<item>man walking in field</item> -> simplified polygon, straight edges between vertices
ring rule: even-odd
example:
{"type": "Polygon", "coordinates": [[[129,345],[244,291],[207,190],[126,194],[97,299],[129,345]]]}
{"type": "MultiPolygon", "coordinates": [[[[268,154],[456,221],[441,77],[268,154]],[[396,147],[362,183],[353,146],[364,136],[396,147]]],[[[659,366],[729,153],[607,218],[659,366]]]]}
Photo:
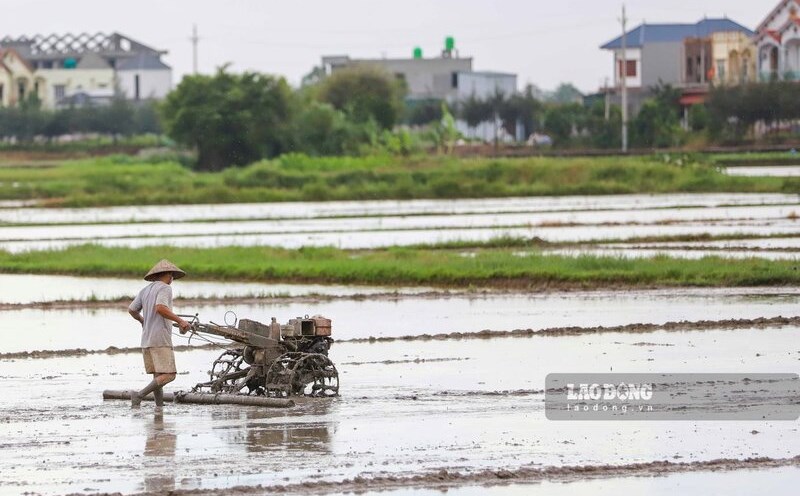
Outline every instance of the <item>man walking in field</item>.
{"type": "Polygon", "coordinates": [[[142,289],[131,304],[128,311],[131,316],[142,324],[142,337],[141,344],[146,372],[153,375],[153,380],[141,391],[131,393],[131,403],[133,407],[138,407],[145,396],[153,392],[157,410],[163,406],[163,386],[176,379],[176,368],[171,336],[171,321],[177,323],[182,334],[190,328],[190,324],[172,312],[172,281],[184,277],[186,273],[169,261],[164,259],[157,263],[147,274],[144,279],[152,283],[142,289]]]}

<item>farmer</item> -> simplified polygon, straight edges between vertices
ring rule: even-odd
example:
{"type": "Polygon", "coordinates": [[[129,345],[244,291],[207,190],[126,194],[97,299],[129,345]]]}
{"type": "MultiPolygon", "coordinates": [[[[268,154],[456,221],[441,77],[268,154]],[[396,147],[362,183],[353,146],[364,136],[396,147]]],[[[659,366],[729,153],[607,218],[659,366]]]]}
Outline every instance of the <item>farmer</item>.
{"type": "Polygon", "coordinates": [[[142,324],[142,337],[141,344],[146,372],[153,375],[153,379],[143,390],[131,392],[131,405],[136,408],[141,404],[142,398],[153,392],[157,409],[163,407],[163,386],[176,379],[176,369],[171,337],[171,321],[177,323],[182,334],[190,328],[190,324],[172,312],[172,281],[184,277],[186,273],[168,260],[164,259],[157,263],[143,279],[152,283],[141,290],[129,307],[128,311],[131,316],[142,324]]]}

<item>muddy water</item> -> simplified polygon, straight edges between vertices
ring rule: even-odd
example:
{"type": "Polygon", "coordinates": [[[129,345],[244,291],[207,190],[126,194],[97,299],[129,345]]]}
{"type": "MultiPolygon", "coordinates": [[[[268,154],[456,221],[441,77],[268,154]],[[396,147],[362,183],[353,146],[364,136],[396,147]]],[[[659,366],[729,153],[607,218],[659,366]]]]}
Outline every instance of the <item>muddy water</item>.
{"type": "MultiPolygon", "coordinates": [[[[617,209],[622,210],[634,210],[692,206],[715,207],[726,205],[768,205],[797,203],[798,195],[764,194],[671,194],[667,195],[623,195],[480,199],[330,202],[301,202],[261,204],[183,205],[165,207],[161,206],[143,206],[66,209],[17,208],[0,211],[0,222],[19,223],[60,223],[165,221],[170,222],[223,219],[301,219],[344,216],[446,214],[444,215],[507,212],[534,212],[617,209]]],[[[23,207],[24,202],[5,202],[5,207],[23,207]]]]}
{"type": "Polygon", "coordinates": [[[393,202],[358,202],[162,207],[132,207],[101,209],[52,210],[48,209],[0,209],[0,221],[24,223],[62,223],[58,225],[0,227],[0,248],[14,252],[71,246],[91,242],[109,246],[139,247],[163,244],[192,247],[271,245],[291,248],[326,245],[348,248],[365,248],[453,241],[483,241],[500,236],[536,237],[555,242],[579,242],[647,236],[717,234],[748,234],[754,236],[797,233],[800,226],[796,219],[800,209],[795,195],[632,195],[628,196],[393,202]],[[163,221],[155,224],[142,224],[142,220],[163,221]],[[73,225],[81,222],[97,222],[97,225],[73,225]]]}
{"type": "MultiPolygon", "coordinates": [[[[190,314],[199,313],[202,320],[222,323],[228,310],[234,311],[238,317],[268,322],[273,315],[283,322],[292,317],[319,313],[334,318],[334,338],[344,339],[478,331],[485,330],[537,329],[566,326],[609,326],[636,323],[662,323],[670,321],[793,316],[799,314],[800,293],[795,289],[744,288],[733,290],[695,289],[647,290],[616,292],[580,292],[536,294],[493,294],[482,296],[459,295],[435,297],[410,295],[391,299],[342,300],[322,301],[314,304],[284,301],[259,304],[212,304],[189,308],[176,305],[176,311],[190,314]]],[[[14,330],[0,345],[0,353],[39,350],[53,350],[83,348],[96,350],[110,347],[137,347],[141,331],[128,315],[123,302],[118,308],[63,310],[46,310],[30,309],[0,312],[4,329],[14,330]]],[[[186,344],[186,338],[175,337],[174,344],[186,344]]],[[[179,287],[175,295],[183,295],[179,287]]],[[[204,344],[196,338],[193,343],[204,344]]]]}
{"type": "MultiPolygon", "coordinates": [[[[110,278],[20,274],[0,274],[0,303],[18,303],[49,302],[69,300],[110,300],[126,297],[132,297],[147,283],[130,278],[110,278]]],[[[223,298],[285,296],[300,296],[313,294],[337,296],[383,294],[389,293],[412,294],[429,291],[427,287],[401,288],[391,288],[367,286],[321,285],[307,284],[241,283],[210,281],[194,281],[188,278],[176,283],[176,294],[183,298],[223,298]]]]}
{"type": "Polygon", "coordinates": [[[742,166],[728,167],[724,169],[725,173],[732,176],[745,176],[752,177],[761,176],[784,177],[800,177],[800,166],[796,165],[794,166],[742,166]]]}
{"type": "MultiPolygon", "coordinates": [[[[62,493],[74,491],[154,491],[327,480],[390,474],[406,476],[444,468],[453,471],[541,466],[619,464],[663,460],[695,461],[756,456],[787,458],[800,451],[796,422],[603,422],[553,422],[545,420],[540,393],[546,373],[553,371],[652,371],[767,372],[796,371],[800,349],[786,344],[798,341],[800,329],[650,333],[645,344],[639,335],[611,334],[601,336],[494,340],[490,346],[477,341],[424,343],[341,344],[332,348],[331,357],[339,364],[343,397],[329,401],[305,401],[293,410],[261,410],[251,407],[168,405],[162,418],[153,415],[151,404],[132,412],[125,402],[100,400],[101,389],[129,389],[145,383],[139,356],[126,355],[38,360],[0,361],[0,374],[7,384],[0,421],[0,492],[62,493]],[[508,389],[516,394],[494,394],[508,389]]],[[[186,388],[201,379],[216,353],[210,349],[177,353],[180,374],[174,388],[186,388]]]]}
{"type": "MultiPolygon", "coordinates": [[[[729,496],[750,496],[754,494],[792,495],[800,484],[800,470],[794,466],[761,470],[745,470],[721,473],[708,471],[701,471],[694,473],[663,474],[659,476],[643,477],[631,477],[590,479],[584,474],[577,475],[575,480],[567,482],[549,481],[538,482],[534,484],[519,484],[487,486],[446,487],[447,496],[536,496],[541,495],[562,496],[595,496],[599,494],[647,494],[653,496],[673,496],[677,494],[725,494],[729,496]]],[[[444,489],[416,487],[414,488],[386,491],[370,491],[360,492],[360,496],[442,496],[444,489]]],[[[343,496],[350,493],[335,493],[335,496],[343,496]]]]}
{"type": "Polygon", "coordinates": [[[0,240],[50,240],[112,238],[149,236],[232,235],[246,234],[347,232],[354,231],[444,229],[493,227],[498,226],[546,226],[555,224],[666,223],[745,220],[757,225],[773,220],[792,218],[798,215],[798,205],[786,206],[758,206],[734,207],[658,209],[652,210],[533,213],[463,214],[453,215],[395,216],[356,218],[255,221],[248,220],[217,222],[167,223],[154,224],[136,223],[89,225],[54,225],[43,227],[0,227],[0,240]]]}
{"type": "MultiPolygon", "coordinates": [[[[795,260],[800,258],[800,251],[765,251],[725,250],[703,249],[701,245],[692,249],[679,248],[655,247],[650,249],[642,248],[594,248],[578,248],[549,250],[545,253],[570,256],[585,255],[630,258],[650,258],[661,255],[675,258],[696,259],[712,256],[726,258],[744,259],[753,257],[771,260],[795,260]]],[[[526,256],[531,252],[518,252],[519,256],[526,256]]]]}
{"type": "Polygon", "coordinates": [[[232,246],[274,246],[292,249],[307,246],[331,246],[347,249],[355,249],[442,243],[456,241],[482,242],[505,236],[510,237],[537,237],[549,242],[588,242],[630,238],[644,236],[744,235],[752,237],[795,234],[800,226],[795,221],[781,220],[777,222],[724,224],[628,225],[618,226],[598,225],[563,227],[501,227],[466,229],[433,229],[398,231],[362,231],[277,234],[260,234],[115,238],[105,239],[8,241],[0,242],[0,249],[15,253],[34,250],[59,249],[89,243],[105,246],[120,247],[168,246],[206,248],[232,246]]]}

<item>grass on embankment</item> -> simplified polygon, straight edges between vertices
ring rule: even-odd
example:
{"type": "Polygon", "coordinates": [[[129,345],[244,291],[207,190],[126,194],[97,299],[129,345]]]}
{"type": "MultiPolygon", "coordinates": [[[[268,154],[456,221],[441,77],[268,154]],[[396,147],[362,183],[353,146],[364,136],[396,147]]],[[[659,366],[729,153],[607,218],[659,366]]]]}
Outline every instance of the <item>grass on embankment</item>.
{"type": "Polygon", "coordinates": [[[468,256],[457,250],[393,248],[383,250],[351,251],[328,248],[305,248],[297,250],[251,247],[192,249],[168,247],[128,248],[111,248],[85,245],[60,251],[40,251],[18,254],[0,253],[0,272],[68,274],[79,275],[140,277],[160,258],[167,257],[186,270],[192,279],[209,279],[390,285],[489,286],[500,287],[561,287],[726,286],[793,285],[800,283],[800,275],[794,262],[757,259],[738,260],[715,257],[693,260],[658,257],[647,259],[624,259],[612,257],[586,256],[575,257],[537,254],[522,257],[514,255],[512,250],[494,248],[475,250],[468,256]]]}
{"type": "Polygon", "coordinates": [[[217,173],[194,172],[175,162],[149,162],[122,156],[67,162],[53,168],[0,167],[0,199],[42,199],[49,205],[84,206],[342,200],[438,198],[483,198],[488,197],[690,192],[800,192],[800,178],[760,177],[733,177],[725,175],[709,164],[668,164],[655,157],[635,157],[463,159],[448,156],[311,158],[299,155],[291,155],[217,173]]]}

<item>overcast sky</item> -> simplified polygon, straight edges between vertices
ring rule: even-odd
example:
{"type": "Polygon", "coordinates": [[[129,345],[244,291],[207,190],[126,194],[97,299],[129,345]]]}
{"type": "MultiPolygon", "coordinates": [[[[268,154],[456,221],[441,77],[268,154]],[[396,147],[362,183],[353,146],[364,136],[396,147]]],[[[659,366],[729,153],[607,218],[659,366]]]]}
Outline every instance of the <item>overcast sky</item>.
{"type": "MultiPolygon", "coordinates": [[[[597,47],[619,34],[620,0],[313,0],[291,1],[253,0],[141,0],[131,1],[95,0],[0,0],[0,36],[79,32],[119,32],[157,48],[169,50],[164,60],[173,67],[175,84],[192,69],[191,26],[196,23],[200,32],[199,55],[200,72],[211,72],[228,61],[234,70],[253,70],[283,75],[294,85],[325,55],[345,54],[357,57],[410,57],[414,46],[421,46],[426,57],[438,55],[448,34],[454,36],[461,56],[472,56],[474,69],[517,73],[520,88],[529,82],[550,90],[562,82],[572,82],[585,92],[595,91],[612,72],[611,56],[597,47]]],[[[728,17],[753,29],[779,1],[775,0],[631,0],[626,2],[631,29],[640,23],[695,22],[704,17],[728,17]]]]}

